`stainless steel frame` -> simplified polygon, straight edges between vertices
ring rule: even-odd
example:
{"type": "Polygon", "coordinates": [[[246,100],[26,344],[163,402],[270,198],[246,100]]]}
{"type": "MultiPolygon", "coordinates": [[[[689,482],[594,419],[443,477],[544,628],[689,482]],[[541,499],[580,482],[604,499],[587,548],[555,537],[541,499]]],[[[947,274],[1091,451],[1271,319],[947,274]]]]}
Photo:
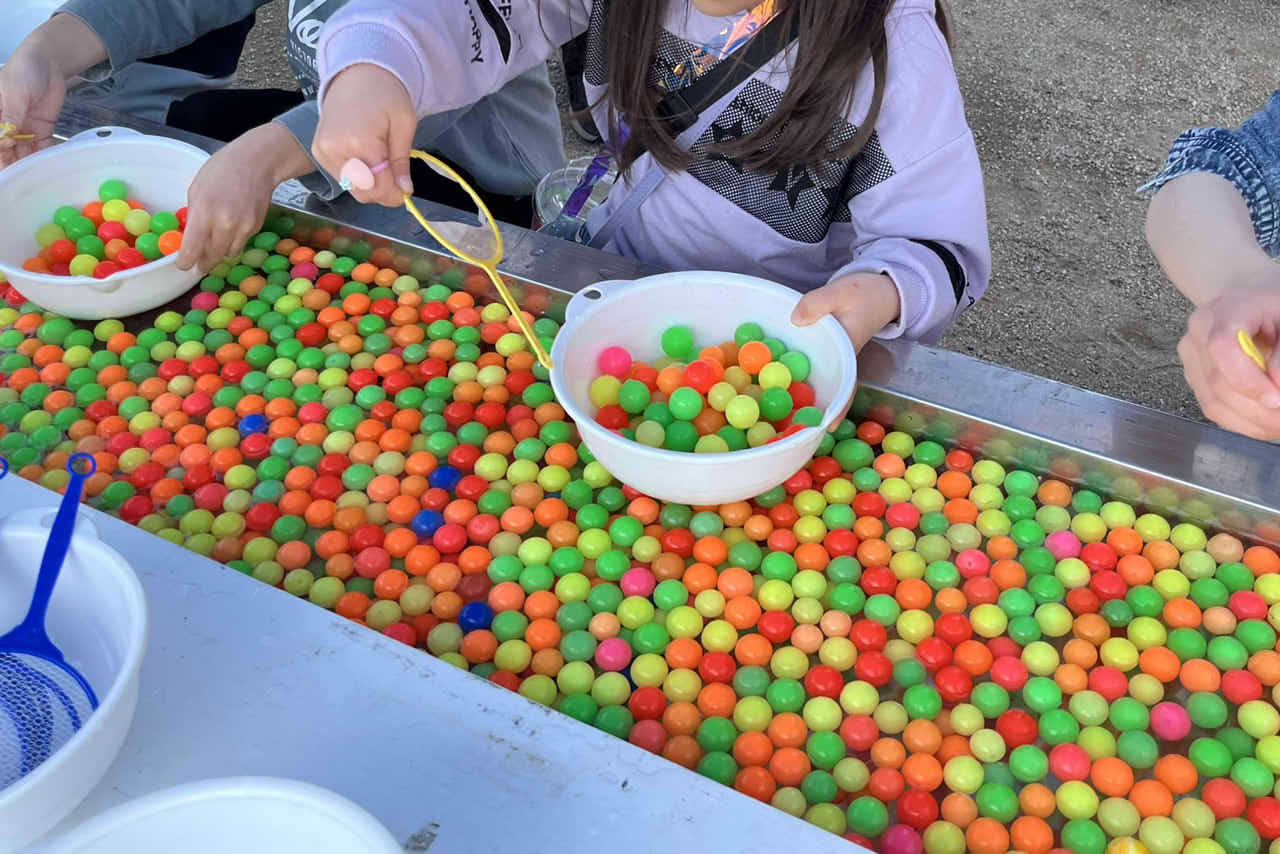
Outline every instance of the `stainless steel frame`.
{"type": "MultiPolygon", "coordinates": [[[[1058,477],[1161,514],[1236,533],[1247,540],[1280,544],[1280,458],[1275,447],[1147,408],[927,346],[899,341],[869,344],[859,358],[860,388],[852,411],[918,437],[926,436],[1012,466],[1058,477]]],[[[659,271],[628,259],[557,240],[518,226],[503,225],[507,255],[500,267],[524,308],[559,319],[570,295],[599,280],[636,278],[659,271]]],[[[371,249],[385,249],[397,270],[438,269],[457,264],[402,211],[358,204],[347,196],[330,203],[317,200],[295,182],[287,182],[275,192],[273,214],[291,216],[304,236],[315,237],[315,229],[330,228],[338,240],[367,241],[371,249]]],[[[220,144],[121,115],[86,109],[65,110],[58,129],[67,136],[96,126],[113,125],[170,135],[212,150],[220,144]]],[[[460,214],[430,203],[420,203],[428,216],[446,219],[460,214]]],[[[476,294],[497,298],[485,287],[476,294]]]]}

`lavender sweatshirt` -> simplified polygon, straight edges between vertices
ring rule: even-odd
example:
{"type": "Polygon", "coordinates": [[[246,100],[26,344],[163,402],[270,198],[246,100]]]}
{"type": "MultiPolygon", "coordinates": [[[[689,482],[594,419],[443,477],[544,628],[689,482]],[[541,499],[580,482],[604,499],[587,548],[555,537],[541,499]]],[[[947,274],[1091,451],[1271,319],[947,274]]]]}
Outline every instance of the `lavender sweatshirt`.
{"type": "MultiPolygon", "coordinates": [[[[850,272],[884,273],[893,279],[901,298],[901,316],[878,335],[936,341],[960,312],[985,291],[991,269],[983,179],[948,49],[934,19],[934,0],[896,0],[887,20],[888,54],[886,92],[874,133],[865,149],[821,176],[799,164],[772,175],[753,171],[708,149],[714,143],[748,134],[780,103],[795,45],[755,74],[691,148],[696,160],[688,171],[667,175],[605,247],[628,257],[674,269],[718,269],[762,276],[806,292],[850,272]]],[[[604,31],[609,0],[353,0],[327,22],[317,49],[322,90],[339,72],[356,63],[373,63],[396,75],[405,85],[420,116],[458,108],[496,90],[522,71],[545,61],[556,45],[588,32],[585,80],[590,101],[600,98],[606,82],[604,31]]],[[[701,14],[690,0],[671,0],[654,73],[674,67],[733,20],[701,14]]],[[[872,69],[861,71],[849,113],[832,131],[832,143],[849,139],[866,116],[873,87],[872,69]]],[[[593,213],[588,225],[594,233],[650,169],[661,169],[647,153],[636,162],[631,182],[618,182],[607,202],[593,213]]],[[[598,127],[607,127],[604,105],[596,113],[598,127]]]]}

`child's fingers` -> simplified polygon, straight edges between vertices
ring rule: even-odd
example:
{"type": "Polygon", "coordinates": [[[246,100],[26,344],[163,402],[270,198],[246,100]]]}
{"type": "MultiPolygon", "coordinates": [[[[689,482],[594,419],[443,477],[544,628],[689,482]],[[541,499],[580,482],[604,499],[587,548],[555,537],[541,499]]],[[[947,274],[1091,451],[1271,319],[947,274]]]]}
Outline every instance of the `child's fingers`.
{"type": "MultiPolygon", "coordinates": [[[[1179,348],[1181,353],[1185,348],[1184,361],[1202,359],[1210,361],[1213,367],[1241,396],[1258,401],[1264,407],[1280,409],[1280,387],[1244,352],[1239,342],[1237,324],[1244,322],[1234,320],[1221,306],[1213,305],[1198,310],[1188,319],[1187,346],[1179,348]]],[[[1251,333],[1255,330],[1245,329],[1251,333]]]]}
{"type": "Polygon", "coordinates": [[[188,270],[195,266],[199,260],[209,238],[209,224],[207,215],[200,207],[190,206],[188,223],[183,231],[183,237],[176,264],[179,269],[188,270]]]}
{"type": "Polygon", "coordinates": [[[1206,418],[1225,429],[1258,439],[1272,441],[1280,438],[1280,411],[1262,406],[1258,399],[1241,394],[1224,375],[1217,370],[1217,365],[1211,360],[1205,358],[1188,335],[1179,344],[1178,351],[1184,367],[1184,375],[1206,418]]]}

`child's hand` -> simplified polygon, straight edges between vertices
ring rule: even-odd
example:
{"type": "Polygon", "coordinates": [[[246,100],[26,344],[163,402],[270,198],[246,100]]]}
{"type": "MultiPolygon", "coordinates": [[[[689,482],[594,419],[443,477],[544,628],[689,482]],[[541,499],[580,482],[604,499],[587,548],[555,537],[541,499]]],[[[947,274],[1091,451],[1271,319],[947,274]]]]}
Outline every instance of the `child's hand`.
{"type": "Polygon", "coordinates": [[[827,315],[833,316],[844,328],[852,341],[855,351],[859,351],[878,332],[899,316],[900,300],[896,286],[887,275],[860,273],[843,277],[805,295],[794,310],[791,320],[797,325],[810,325],[827,315]]]}
{"type": "Polygon", "coordinates": [[[276,123],[268,123],[244,134],[214,154],[199,171],[188,192],[189,216],[177,262],[179,268],[185,270],[194,267],[205,273],[226,257],[239,252],[262,224],[275,187],[282,181],[310,172],[314,167],[307,153],[286,128],[276,123]]]}
{"type": "Polygon", "coordinates": [[[6,166],[38,149],[51,145],[54,126],[66,96],[66,81],[54,57],[34,43],[24,42],[5,64],[0,65],[0,121],[16,126],[15,135],[30,135],[35,139],[17,139],[7,138],[0,140],[0,167],[6,166]]]}
{"type": "Polygon", "coordinates": [[[1215,300],[1204,304],[1189,316],[1186,334],[1179,343],[1178,350],[1187,382],[1195,394],[1205,416],[1222,427],[1254,438],[1271,441],[1280,440],[1280,350],[1275,347],[1280,334],[1280,273],[1263,286],[1231,289],[1215,300]],[[1239,329],[1249,332],[1267,359],[1268,369],[1265,373],[1241,348],[1237,337],[1239,329]]]}
{"type": "Polygon", "coordinates": [[[338,176],[347,160],[355,158],[372,167],[385,161],[390,161],[390,168],[376,175],[372,189],[351,188],[350,193],[360,202],[375,202],[392,207],[401,206],[405,193],[413,193],[409,157],[418,121],[409,95],[399,78],[377,66],[360,63],[337,74],[326,90],[319,125],[311,148],[317,163],[331,175],[338,176]]]}

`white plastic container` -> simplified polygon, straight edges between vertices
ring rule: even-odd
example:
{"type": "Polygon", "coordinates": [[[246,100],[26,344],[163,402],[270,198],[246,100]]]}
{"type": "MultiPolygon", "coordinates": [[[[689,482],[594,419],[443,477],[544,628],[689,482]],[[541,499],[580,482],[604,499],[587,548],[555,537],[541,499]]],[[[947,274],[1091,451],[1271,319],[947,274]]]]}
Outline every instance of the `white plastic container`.
{"type": "MultiPolygon", "coordinates": [[[[99,782],[119,752],[133,719],[137,700],[139,672],[146,643],[148,618],[144,592],[132,568],[117,552],[102,543],[92,522],[82,512],[77,521],[73,539],[50,603],[46,624],[50,638],[85,677],[99,698],[99,706],[77,734],[31,773],[0,791],[0,854],[21,851],[67,816],[99,782]]],[[[0,520],[0,630],[6,631],[25,616],[56,507],[22,510],[0,520]]]]}
{"type": "Polygon", "coordinates": [[[551,381],[556,395],[594,457],[620,481],[654,498],[693,505],[713,505],[751,498],[778,485],[805,466],[820,444],[823,434],[844,415],[852,399],[856,378],[856,357],[847,335],[830,316],[808,327],[792,326],[789,318],[801,295],[787,287],[758,278],[724,272],[677,272],[628,281],[604,281],[575,294],[566,310],[566,320],[553,346],[551,381]],[[755,320],[769,333],[808,355],[812,370],[807,381],[815,391],[816,405],[825,411],[821,424],[771,444],[746,450],[716,454],[694,454],[651,448],[618,436],[595,422],[587,388],[598,373],[596,362],[601,351],[614,344],[627,348],[636,359],[651,359],[660,354],[660,333],[675,323],[690,327],[699,346],[731,340],[738,324],[755,320]]]}
{"type": "Polygon", "coordinates": [[[208,780],[160,791],[109,810],[54,839],[42,849],[52,854],[228,854],[232,852],[271,852],[275,854],[401,854],[404,850],[381,824],[364,809],[326,789],[296,781],[259,777],[243,777],[208,780]]]}
{"type": "Polygon", "coordinates": [[[35,230],[51,220],[56,207],[66,204],[79,206],[95,198],[103,180],[117,178],[127,182],[131,196],[146,205],[149,212],[174,211],[186,204],[187,189],[209,155],[198,148],[176,140],[142,134],[128,129],[108,127],[87,131],[0,170],[0,201],[6,212],[4,228],[0,230],[0,271],[23,295],[47,309],[77,320],[122,317],[156,308],[185,293],[200,277],[199,270],[179,271],[174,254],[104,279],[56,276],[25,271],[20,265],[36,251],[35,230]]]}

